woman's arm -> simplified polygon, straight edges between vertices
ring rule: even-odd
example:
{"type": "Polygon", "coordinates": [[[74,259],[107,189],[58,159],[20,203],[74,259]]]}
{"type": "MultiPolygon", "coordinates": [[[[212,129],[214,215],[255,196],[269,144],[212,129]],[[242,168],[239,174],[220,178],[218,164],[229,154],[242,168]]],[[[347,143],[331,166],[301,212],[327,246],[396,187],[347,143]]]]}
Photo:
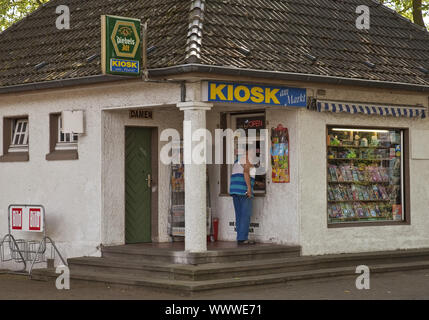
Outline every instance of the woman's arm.
{"type": "Polygon", "coordinates": [[[251,182],[250,174],[250,170],[252,166],[250,163],[246,163],[244,167],[244,173],[243,171],[245,181],[247,186],[247,195],[249,198],[252,197],[251,182]]]}

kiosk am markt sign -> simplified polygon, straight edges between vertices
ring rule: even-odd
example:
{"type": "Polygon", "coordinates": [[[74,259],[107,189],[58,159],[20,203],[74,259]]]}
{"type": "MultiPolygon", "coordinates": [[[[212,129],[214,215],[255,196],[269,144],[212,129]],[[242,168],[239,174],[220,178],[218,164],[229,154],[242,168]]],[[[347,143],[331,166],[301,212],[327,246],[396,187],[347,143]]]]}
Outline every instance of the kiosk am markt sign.
{"type": "Polygon", "coordinates": [[[105,74],[139,76],[140,74],[141,48],[140,31],[141,20],[135,19],[123,17],[103,15],[101,16],[102,36],[102,73],[105,74]]]}

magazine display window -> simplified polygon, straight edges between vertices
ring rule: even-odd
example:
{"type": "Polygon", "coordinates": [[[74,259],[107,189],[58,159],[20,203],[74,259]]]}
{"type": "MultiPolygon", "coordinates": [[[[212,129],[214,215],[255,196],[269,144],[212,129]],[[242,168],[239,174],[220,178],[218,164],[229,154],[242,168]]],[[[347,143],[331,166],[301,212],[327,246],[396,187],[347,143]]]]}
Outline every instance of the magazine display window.
{"type": "Polygon", "coordinates": [[[361,222],[404,221],[404,169],[403,152],[404,134],[403,130],[387,129],[371,129],[328,127],[327,134],[327,176],[328,224],[339,224],[361,222]]]}

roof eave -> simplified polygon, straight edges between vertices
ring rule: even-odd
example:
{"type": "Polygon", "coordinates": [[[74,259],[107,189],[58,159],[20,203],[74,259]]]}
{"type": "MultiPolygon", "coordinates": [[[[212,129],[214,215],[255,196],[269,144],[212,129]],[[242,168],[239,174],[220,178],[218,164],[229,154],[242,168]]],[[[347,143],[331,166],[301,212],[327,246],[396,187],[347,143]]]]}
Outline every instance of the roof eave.
{"type": "Polygon", "coordinates": [[[149,70],[149,75],[153,77],[158,77],[175,75],[189,73],[204,73],[224,75],[274,79],[281,80],[305,82],[311,82],[327,84],[342,85],[363,86],[377,88],[424,92],[429,92],[429,85],[423,85],[404,83],[383,81],[360,79],[354,79],[350,78],[321,75],[294,73],[289,72],[271,71],[260,70],[206,65],[198,64],[186,64],[170,67],[153,69],[149,70]]]}
{"type": "Polygon", "coordinates": [[[54,89],[75,86],[79,85],[94,84],[99,83],[116,81],[123,80],[130,80],[130,77],[119,76],[111,75],[95,75],[91,76],[75,78],[56,80],[16,85],[0,87],[0,94],[15,93],[20,92],[40,90],[49,89],[54,89]]]}
{"type": "MultiPolygon", "coordinates": [[[[268,71],[252,69],[246,69],[227,67],[198,64],[185,64],[170,67],[151,69],[149,71],[149,76],[154,77],[160,77],[177,75],[191,73],[204,73],[222,75],[250,77],[291,81],[308,82],[327,84],[357,86],[410,91],[419,92],[429,92],[429,85],[422,85],[405,83],[358,79],[309,74],[274,71],[268,71]]],[[[16,85],[0,87],[0,94],[14,93],[21,92],[48,89],[62,88],[72,86],[92,84],[124,80],[135,80],[137,79],[124,76],[104,75],[95,75],[93,76],[58,80],[16,85]]]]}

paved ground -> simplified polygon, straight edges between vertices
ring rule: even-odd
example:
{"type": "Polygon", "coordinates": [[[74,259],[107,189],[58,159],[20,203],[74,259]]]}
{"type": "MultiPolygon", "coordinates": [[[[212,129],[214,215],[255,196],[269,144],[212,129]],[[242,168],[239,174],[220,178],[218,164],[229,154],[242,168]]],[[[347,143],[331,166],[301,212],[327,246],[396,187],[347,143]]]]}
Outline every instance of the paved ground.
{"type": "Polygon", "coordinates": [[[152,289],[138,289],[123,287],[110,287],[104,284],[90,284],[83,282],[73,283],[70,291],[58,291],[53,282],[32,281],[26,277],[7,274],[0,274],[0,300],[9,299],[130,299],[174,300],[179,299],[192,299],[207,300],[226,299],[247,300],[255,299],[259,300],[268,299],[278,300],[295,299],[417,299],[429,299],[429,270],[401,272],[371,275],[371,289],[366,291],[360,291],[355,288],[355,278],[337,278],[296,282],[272,286],[260,286],[249,288],[204,293],[189,297],[169,293],[157,292],[152,289]]]}

